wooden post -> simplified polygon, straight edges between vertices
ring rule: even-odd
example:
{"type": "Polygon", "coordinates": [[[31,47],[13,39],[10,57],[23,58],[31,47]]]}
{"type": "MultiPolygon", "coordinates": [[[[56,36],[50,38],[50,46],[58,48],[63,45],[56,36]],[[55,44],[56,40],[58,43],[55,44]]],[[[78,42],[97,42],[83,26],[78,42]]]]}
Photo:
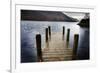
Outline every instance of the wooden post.
{"type": "Polygon", "coordinates": [[[65,31],[65,27],[63,25],[63,41],[64,39],[65,31]]]}
{"type": "Polygon", "coordinates": [[[48,26],[49,32],[49,36],[51,40],[51,28],[52,27],[48,26]]]}
{"type": "Polygon", "coordinates": [[[77,59],[77,53],[78,43],[79,35],[77,34],[74,35],[74,39],[73,50],[73,54],[72,58],[73,60],[77,59]]]}
{"type": "Polygon", "coordinates": [[[67,49],[69,45],[70,33],[70,29],[67,29],[67,49]]]}
{"type": "Polygon", "coordinates": [[[38,34],[36,36],[36,42],[37,52],[38,62],[42,62],[43,61],[42,56],[41,43],[41,36],[42,35],[38,34]]]}
{"type": "Polygon", "coordinates": [[[45,33],[46,42],[48,42],[48,28],[46,28],[45,33]]]}

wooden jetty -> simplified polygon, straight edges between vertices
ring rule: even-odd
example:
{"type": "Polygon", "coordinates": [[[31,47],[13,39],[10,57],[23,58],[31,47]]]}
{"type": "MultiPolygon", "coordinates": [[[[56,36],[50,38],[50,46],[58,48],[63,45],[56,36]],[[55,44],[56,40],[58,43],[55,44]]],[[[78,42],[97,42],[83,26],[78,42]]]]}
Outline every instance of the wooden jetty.
{"type": "Polygon", "coordinates": [[[74,35],[74,40],[73,44],[74,42],[73,48],[70,48],[69,45],[69,41],[70,29],[68,29],[66,37],[65,36],[65,27],[63,27],[63,32],[51,32],[51,30],[50,25],[48,29],[47,27],[45,30],[45,41],[46,39],[44,46],[45,47],[41,47],[41,40],[40,42],[41,38],[40,35],[37,35],[37,39],[36,37],[37,41],[37,48],[38,62],[42,62],[55,61],[61,61],[76,60],[77,58],[77,53],[78,41],[79,35],[77,34],[74,35]]]}
{"type": "Polygon", "coordinates": [[[73,49],[69,48],[67,48],[66,41],[67,40],[62,40],[63,36],[62,37],[62,32],[54,32],[56,33],[53,32],[51,36],[51,40],[47,40],[49,41],[45,43],[45,46],[42,51],[43,55],[42,58],[43,56],[43,61],[62,61],[71,60],[72,59],[72,55],[73,49]]]}

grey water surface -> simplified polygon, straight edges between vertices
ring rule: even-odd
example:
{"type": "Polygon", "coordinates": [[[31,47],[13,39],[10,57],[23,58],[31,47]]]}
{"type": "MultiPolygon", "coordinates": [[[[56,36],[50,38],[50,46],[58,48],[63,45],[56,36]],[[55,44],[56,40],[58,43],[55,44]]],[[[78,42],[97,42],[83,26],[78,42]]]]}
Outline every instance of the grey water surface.
{"type": "Polygon", "coordinates": [[[23,21],[25,20],[21,21],[21,31],[20,29],[21,33],[21,61],[22,63],[33,62],[37,62],[37,54],[36,41],[35,37],[36,39],[36,34],[41,34],[42,38],[42,47],[44,46],[45,40],[45,28],[48,28],[48,26],[51,26],[51,31],[54,32],[62,32],[62,27],[65,26],[65,33],[67,33],[67,29],[71,28],[70,29],[70,43],[69,41],[70,48],[74,48],[73,47],[74,34],[79,34],[79,40],[78,51],[77,55],[78,53],[78,59],[80,60],[89,59],[89,28],[83,28],[78,25],[77,26],[78,22],[53,22],[49,21],[51,22],[45,21],[23,21]]]}

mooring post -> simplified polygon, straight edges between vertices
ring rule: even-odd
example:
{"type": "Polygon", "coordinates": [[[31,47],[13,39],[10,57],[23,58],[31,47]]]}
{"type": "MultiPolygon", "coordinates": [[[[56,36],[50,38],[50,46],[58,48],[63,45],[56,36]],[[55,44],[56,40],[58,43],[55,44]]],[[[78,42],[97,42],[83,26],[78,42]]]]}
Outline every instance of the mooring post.
{"type": "Polygon", "coordinates": [[[77,51],[78,45],[79,35],[77,34],[74,35],[74,40],[73,49],[73,53],[72,60],[78,59],[77,58],[77,51]]]}
{"type": "Polygon", "coordinates": [[[48,28],[45,29],[45,34],[46,42],[48,42],[48,28]]]}
{"type": "Polygon", "coordinates": [[[67,43],[66,41],[67,45],[67,49],[69,45],[70,33],[70,29],[67,29],[67,43]]]}
{"type": "Polygon", "coordinates": [[[52,27],[48,26],[49,32],[49,37],[51,40],[51,28],[52,27]]]}
{"type": "Polygon", "coordinates": [[[41,42],[41,36],[42,35],[38,34],[36,36],[36,42],[37,52],[38,62],[42,62],[43,60],[42,55],[41,42]]]}
{"type": "Polygon", "coordinates": [[[63,25],[63,41],[64,39],[65,31],[65,27],[63,25]]]}

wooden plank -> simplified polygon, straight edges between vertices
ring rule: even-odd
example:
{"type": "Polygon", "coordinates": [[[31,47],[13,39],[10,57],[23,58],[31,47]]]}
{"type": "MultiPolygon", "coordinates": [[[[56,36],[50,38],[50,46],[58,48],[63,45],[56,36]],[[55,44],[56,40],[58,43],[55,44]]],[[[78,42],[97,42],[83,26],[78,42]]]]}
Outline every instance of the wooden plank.
{"type": "Polygon", "coordinates": [[[45,43],[45,47],[44,47],[42,51],[43,53],[43,60],[46,61],[63,61],[72,60],[72,56],[73,50],[74,49],[68,48],[67,49],[66,40],[62,40],[62,32],[54,32],[50,33],[52,34],[51,40],[45,43]],[[47,47],[46,45],[47,43],[48,45],[47,47]]]}

